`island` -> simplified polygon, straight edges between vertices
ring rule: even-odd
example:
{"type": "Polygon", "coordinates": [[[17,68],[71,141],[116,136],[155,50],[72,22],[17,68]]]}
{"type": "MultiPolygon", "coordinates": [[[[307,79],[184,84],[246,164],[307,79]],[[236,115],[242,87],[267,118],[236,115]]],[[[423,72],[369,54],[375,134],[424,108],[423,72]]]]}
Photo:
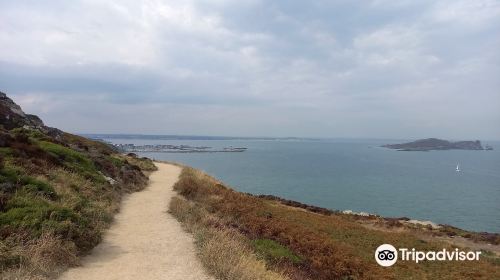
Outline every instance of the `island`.
{"type": "Polygon", "coordinates": [[[399,151],[419,151],[442,150],[493,150],[493,148],[487,145],[484,149],[479,140],[471,141],[459,141],[455,142],[434,138],[429,138],[425,139],[422,139],[411,142],[404,143],[400,144],[388,144],[381,146],[390,149],[395,149],[399,151]]]}

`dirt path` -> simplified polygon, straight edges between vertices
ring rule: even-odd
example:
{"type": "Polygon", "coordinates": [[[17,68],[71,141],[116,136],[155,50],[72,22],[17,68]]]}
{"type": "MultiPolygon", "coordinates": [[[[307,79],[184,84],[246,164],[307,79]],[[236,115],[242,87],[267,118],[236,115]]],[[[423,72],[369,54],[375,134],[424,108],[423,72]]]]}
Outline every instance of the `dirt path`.
{"type": "Polygon", "coordinates": [[[204,271],[195,254],[193,240],[190,236],[182,230],[180,225],[171,215],[166,212],[170,200],[175,194],[171,186],[177,181],[181,168],[176,166],[162,163],[155,163],[159,169],[150,176],[150,184],[145,190],[132,194],[125,198],[122,204],[120,213],[115,216],[115,221],[104,237],[103,241],[86,257],[82,261],[82,266],[71,269],[62,275],[60,279],[65,280],[77,280],[81,279],[106,280],[149,279],[147,280],[164,279],[174,280],[179,279],[211,279],[204,271]]]}

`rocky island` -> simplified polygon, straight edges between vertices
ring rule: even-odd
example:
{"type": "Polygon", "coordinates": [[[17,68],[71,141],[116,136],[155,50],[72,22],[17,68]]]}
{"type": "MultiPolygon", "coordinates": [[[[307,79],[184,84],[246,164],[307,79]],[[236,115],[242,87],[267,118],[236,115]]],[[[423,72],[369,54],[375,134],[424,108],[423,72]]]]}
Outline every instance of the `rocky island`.
{"type": "Polygon", "coordinates": [[[487,145],[484,148],[479,140],[471,141],[461,141],[453,142],[445,140],[434,138],[428,138],[406,143],[398,144],[391,144],[383,145],[382,147],[399,150],[400,151],[419,151],[442,150],[451,150],[455,149],[462,150],[493,150],[493,148],[487,145]]]}

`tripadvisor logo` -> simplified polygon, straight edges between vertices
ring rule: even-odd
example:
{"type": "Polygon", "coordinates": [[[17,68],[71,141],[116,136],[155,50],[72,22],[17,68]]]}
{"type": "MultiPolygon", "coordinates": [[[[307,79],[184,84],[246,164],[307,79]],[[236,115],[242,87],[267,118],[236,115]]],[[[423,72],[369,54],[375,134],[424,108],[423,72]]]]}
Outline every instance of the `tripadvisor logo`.
{"type": "Polygon", "coordinates": [[[375,252],[375,259],[378,264],[382,266],[387,267],[394,265],[398,259],[398,253],[400,261],[413,261],[416,263],[423,261],[478,261],[481,251],[461,251],[458,249],[451,250],[443,249],[439,251],[419,251],[414,248],[410,250],[406,248],[399,248],[399,251],[393,246],[389,244],[383,244],[378,247],[375,252]]]}
{"type": "Polygon", "coordinates": [[[396,262],[398,257],[398,253],[395,247],[389,244],[383,244],[378,247],[375,252],[375,259],[379,265],[387,267],[390,266],[394,265],[396,262]]]}

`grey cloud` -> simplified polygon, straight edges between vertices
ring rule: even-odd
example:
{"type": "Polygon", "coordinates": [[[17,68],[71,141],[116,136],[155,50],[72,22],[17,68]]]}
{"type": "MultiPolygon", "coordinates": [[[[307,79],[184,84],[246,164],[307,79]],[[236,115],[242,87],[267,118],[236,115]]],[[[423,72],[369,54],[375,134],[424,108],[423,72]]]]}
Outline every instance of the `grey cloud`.
{"type": "Polygon", "coordinates": [[[0,4],[0,85],[24,106],[61,127],[88,132],[135,132],[200,134],[350,137],[389,137],[440,136],[448,138],[500,138],[500,133],[491,124],[499,122],[500,86],[497,76],[500,72],[500,3],[492,0],[467,1],[463,0],[421,1],[282,1],[274,2],[253,0],[237,1],[169,1],[153,0],[112,2],[79,0],[44,3],[37,1],[5,1],[0,4]],[[455,127],[457,122],[467,124],[468,129],[455,127]],[[123,122],[136,125],[132,128],[121,126],[123,122]]]}

